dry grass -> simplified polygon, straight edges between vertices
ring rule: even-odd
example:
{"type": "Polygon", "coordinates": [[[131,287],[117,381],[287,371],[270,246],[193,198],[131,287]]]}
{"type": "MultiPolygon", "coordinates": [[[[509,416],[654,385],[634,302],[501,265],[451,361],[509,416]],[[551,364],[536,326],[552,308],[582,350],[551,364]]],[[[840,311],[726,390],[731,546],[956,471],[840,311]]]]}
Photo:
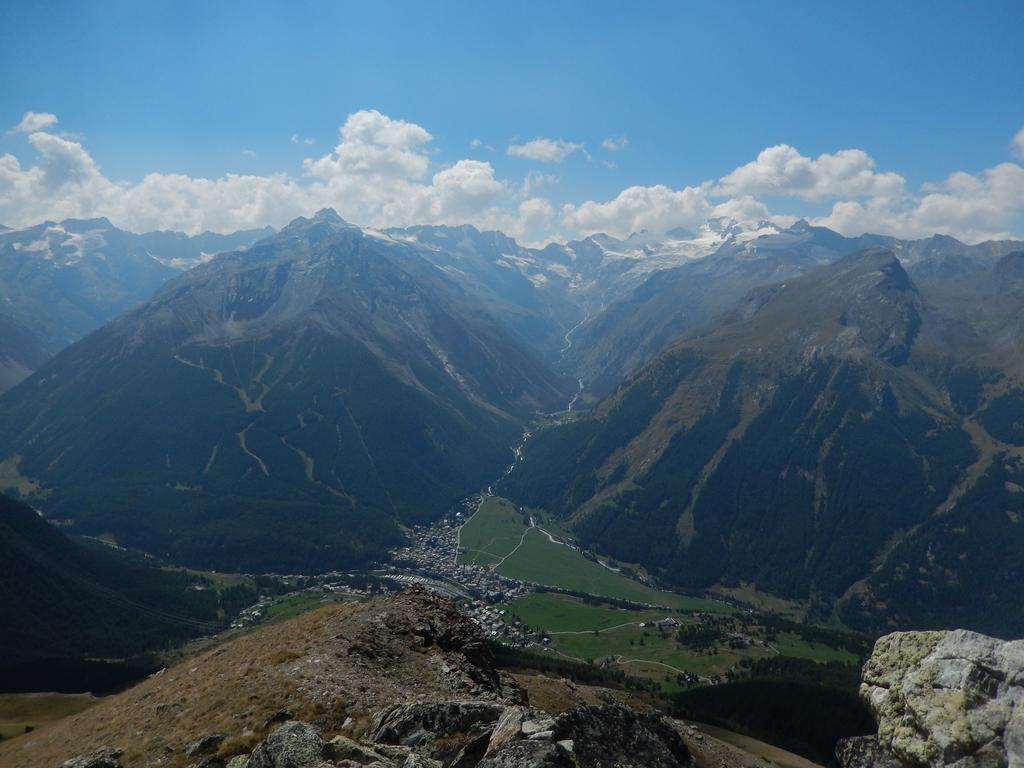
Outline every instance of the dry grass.
{"type": "Polygon", "coordinates": [[[26,729],[34,730],[44,725],[89,709],[100,700],[89,694],[31,693],[23,694],[0,694],[0,737],[7,739],[26,733],[26,729]]]}
{"type": "Polygon", "coordinates": [[[527,693],[530,705],[552,714],[560,714],[580,705],[593,705],[616,702],[640,710],[650,710],[650,706],[642,697],[628,691],[591,686],[541,674],[514,673],[515,680],[527,693]]]}
{"type": "Polygon", "coordinates": [[[228,736],[220,745],[217,752],[218,756],[226,760],[237,755],[244,755],[250,753],[261,739],[261,735],[253,731],[245,731],[241,733],[228,736]]]}
{"type": "Polygon", "coordinates": [[[288,710],[298,719],[322,719],[327,733],[336,732],[347,716],[364,724],[372,711],[394,702],[486,696],[458,670],[466,662],[461,655],[432,647],[415,649],[414,628],[430,610],[439,611],[430,598],[401,596],[387,600],[332,605],[265,628],[186,658],[119,695],[105,699],[87,711],[40,728],[34,732],[0,744],[0,768],[50,768],[71,757],[105,745],[123,748],[125,768],[150,764],[178,768],[192,763],[182,752],[184,746],[207,733],[220,732],[229,734],[220,751],[242,754],[264,736],[281,710],[288,710]]]}
{"type": "Polygon", "coordinates": [[[302,657],[302,654],[294,651],[286,650],[281,650],[274,653],[269,660],[272,665],[277,665],[289,662],[302,657]]]}

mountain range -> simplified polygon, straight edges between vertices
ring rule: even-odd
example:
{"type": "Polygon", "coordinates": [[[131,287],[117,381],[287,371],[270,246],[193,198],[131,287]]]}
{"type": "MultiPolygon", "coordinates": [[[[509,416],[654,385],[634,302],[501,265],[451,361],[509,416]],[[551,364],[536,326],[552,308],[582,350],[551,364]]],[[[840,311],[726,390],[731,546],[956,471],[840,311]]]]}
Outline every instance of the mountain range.
{"type": "Polygon", "coordinates": [[[218,252],[249,245],[273,230],[248,230],[225,236],[209,232],[190,237],[179,232],[160,231],[139,235],[116,228],[105,218],[87,220],[69,219],[58,223],[49,221],[25,229],[0,229],[0,393],[15,384],[60,350],[149,296],[159,287],[182,270],[208,259],[218,252]]]}
{"type": "Polygon", "coordinates": [[[0,483],[78,533],[101,534],[176,562],[226,569],[310,571],[358,565],[382,558],[412,524],[430,521],[500,477],[523,430],[532,433],[497,492],[557,515],[582,543],[679,587],[741,586],[803,602],[814,618],[877,631],[893,626],[970,626],[993,632],[1024,631],[1015,585],[1021,569],[1024,459],[1024,243],[1005,241],[966,245],[944,235],[911,242],[874,234],[851,238],[801,221],[789,227],[714,220],[693,231],[614,239],[603,234],[535,249],[472,227],[423,226],[383,231],[353,226],[326,209],[274,233],[241,233],[221,241],[175,239],[154,259],[156,236],[127,236],[115,260],[116,230],[101,222],[74,222],[0,234],[4,257],[25,262],[5,289],[28,297],[36,269],[45,285],[65,285],[55,275],[88,274],[97,295],[118,297],[83,319],[80,299],[17,313],[19,333],[4,334],[10,349],[28,348],[44,322],[67,329],[19,371],[39,368],[0,398],[0,483]]]}
{"type": "Polygon", "coordinates": [[[249,249],[228,253],[165,284],[153,297],[62,352],[0,400],[0,439],[7,459],[8,483],[30,488],[50,517],[74,519],[78,532],[113,534],[120,543],[157,553],[173,561],[231,569],[317,570],[361,564],[401,538],[399,524],[430,519],[491,480],[507,462],[508,446],[536,410],[554,410],[568,397],[569,383],[546,367],[475,299],[420,255],[419,246],[346,224],[331,210],[309,219],[300,219],[249,249]]]}
{"type": "MultiPolygon", "coordinates": [[[[1020,386],[1020,322],[1024,299],[1018,273],[1022,252],[996,256],[1009,245],[970,259],[969,280],[948,251],[922,255],[905,269],[895,249],[875,246],[749,292],[727,313],[690,331],[627,380],[578,421],[543,431],[525,446],[522,460],[498,490],[522,503],[552,510],[565,517],[583,541],[622,561],[640,563],[671,583],[690,588],[748,585],[772,594],[809,601],[819,620],[836,619],[874,632],[887,626],[942,626],[952,621],[1005,633],[1023,631],[1018,590],[1024,534],[1021,528],[1024,391],[1020,386]]],[[[771,259],[788,267],[803,254],[791,251],[771,259]]]]}

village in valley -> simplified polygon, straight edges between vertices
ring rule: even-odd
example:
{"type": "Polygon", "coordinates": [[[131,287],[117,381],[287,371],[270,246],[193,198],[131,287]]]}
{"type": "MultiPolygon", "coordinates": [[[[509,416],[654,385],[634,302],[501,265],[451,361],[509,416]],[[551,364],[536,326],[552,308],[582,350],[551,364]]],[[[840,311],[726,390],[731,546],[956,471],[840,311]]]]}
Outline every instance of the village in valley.
{"type": "Polygon", "coordinates": [[[586,551],[539,514],[487,493],[470,496],[439,520],[407,529],[407,543],[393,551],[389,560],[372,571],[277,577],[282,585],[276,594],[264,595],[237,618],[233,626],[242,627],[284,617],[333,601],[359,600],[419,585],[455,599],[488,639],[505,646],[620,670],[670,690],[727,681],[745,673],[755,664],[785,656],[812,662],[855,663],[856,653],[830,640],[825,632],[813,637],[793,623],[717,595],[685,595],[659,589],[629,567],[586,551]]]}

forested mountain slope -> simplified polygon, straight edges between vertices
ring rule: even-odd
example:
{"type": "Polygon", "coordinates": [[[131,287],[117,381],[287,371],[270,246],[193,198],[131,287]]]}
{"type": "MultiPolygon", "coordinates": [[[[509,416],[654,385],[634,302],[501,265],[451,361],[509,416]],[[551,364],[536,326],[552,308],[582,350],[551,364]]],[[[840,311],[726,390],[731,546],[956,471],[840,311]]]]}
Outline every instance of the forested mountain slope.
{"type": "Polygon", "coordinates": [[[428,519],[493,479],[508,462],[510,442],[537,409],[555,409],[567,399],[567,383],[551,372],[470,295],[421,257],[416,246],[346,224],[330,210],[300,220],[249,250],[224,255],[173,280],[152,299],[69,348],[0,400],[0,454],[9,485],[17,486],[51,517],[73,519],[76,532],[111,533],[121,542],[183,562],[229,569],[319,570],[364,562],[400,538],[399,523],[428,519]]]}
{"type": "MultiPolygon", "coordinates": [[[[691,587],[747,582],[780,596],[813,599],[818,616],[829,617],[833,609],[858,626],[949,624],[951,616],[983,629],[1022,630],[1019,612],[1007,617],[999,606],[1013,600],[1023,535],[1017,520],[1024,508],[1024,494],[1017,494],[1024,433],[1017,429],[1024,407],[1017,357],[1006,357],[1006,350],[1019,348],[1019,319],[1024,303],[1005,280],[992,278],[974,294],[975,314],[951,314],[926,300],[891,250],[862,250],[801,277],[751,291],[731,313],[673,345],[580,420],[538,434],[502,490],[522,503],[545,507],[568,518],[581,539],[624,561],[640,562],[670,582],[691,587]],[[986,497],[999,508],[966,528],[953,523],[986,497]],[[945,536],[941,567],[931,543],[945,536]]],[[[1012,271],[1016,256],[988,268],[1012,271]]]]}

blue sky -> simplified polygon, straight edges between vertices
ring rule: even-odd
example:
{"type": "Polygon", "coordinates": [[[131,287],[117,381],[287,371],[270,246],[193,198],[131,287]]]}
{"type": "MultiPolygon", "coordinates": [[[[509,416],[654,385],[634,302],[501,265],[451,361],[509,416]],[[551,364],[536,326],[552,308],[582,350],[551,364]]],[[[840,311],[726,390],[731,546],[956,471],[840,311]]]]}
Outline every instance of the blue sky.
{"type": "MultiPolygon", "coordinates": [[[[620,230],[645,223],[643,215],[596,209],[590,219],[565,218],[563,207],[614,202],[624,189],[663,186],[677,192],[721,179],[771,146],[787,145],[805,159],[857,148],[869,158],[875,173],[896,173],[905,181],[902,193],[824,183],[814,194],[785,185],[733,185],[736,197],[752,196],[772,214],[829,217],[836,203],[887,199],[887,214],[847,216],[850,227],[877,224],[912,235],[923,227],[941,228],[935,215],[909,223],[910,209],[929,194],[1013,197],[1009,209],[966,218],[948,229],[964,237],[1021,232],[1016,173],[996,179],[978,174],[1019,160],[1010,144],[1024,125],[1024,2],[776,3],[426,2],[7,2],[0,6],[0,27],[9,31],[0,50],[0,125],[15,127],[27,112],[52,114],[60,120],[41,129],[82,148],[106,181],[124,186],[154,173],[217,180],[229,173],[263,177],[285,174],[299,187],[312,183],[302,161],[320,159],[339,144],[339,126],[364,109],[423,128],[431,139],[404,148],[430,161],[414,182],[428,185],[433,174],[465,159],[487,164],[506,194],[489,196],[486,209],[511,212],[530,194],[551,204],[552,220],[522,237],[571,236],[612,221],[620,230]],[[508,148],[541,138],[583,146],[555,163],[510,154],[508,148]],[[977,179],[983,190],[939,188],[956,171],[977,179]],[[605,138],[628,141],[615,151],[601,147],[605,138]],[[531,171],[537,179],[524,192],[523,181],[531,171]]],[[[11,200],[0,185],[0,222],[16,224],[43,212],[112,212],[134,227],[164,222],[93,186],[94,199],[71,209],[56,200],[57,171],[50,171],[48,184],[38,185],[32,204],[11,200]]],[[[64,146],[41,150],[28,130],[0,135],[0,154],[17,159],[20,173],[47,163],[62,168],[81,159],[53,158],[64,146]]],[[[514,224],[478,209],[423,202],[406,207],[427,219],[514,224]]],[[[401,223],[395,213],[381,215],[387,193],[376,208],[349,207],[381,224],[401,223]]],[[[295,199],[278,213],[261,203],[258,214],[276,224],[298,204],[295,199]]],[[[246,220],[236,212],[205,223],[222,229],[246,220]]],[[[674,201],[681,223],[703,212],[674,201]]]]}

